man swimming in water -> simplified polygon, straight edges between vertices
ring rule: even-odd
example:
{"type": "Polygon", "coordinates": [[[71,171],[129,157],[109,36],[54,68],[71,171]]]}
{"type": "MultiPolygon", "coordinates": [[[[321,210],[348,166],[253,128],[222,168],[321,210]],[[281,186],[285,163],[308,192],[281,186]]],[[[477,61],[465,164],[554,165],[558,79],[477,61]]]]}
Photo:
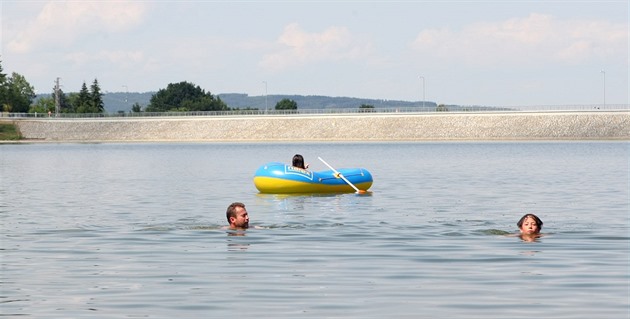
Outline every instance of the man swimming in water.
{"type": "Polygon", "coordinates": [[[239,202],[234,202],[228,206],[226,213],[226,217],[228,221],[229,225],[229,229],[238,230],[243,230],[249,228],[249,216],[244,204],[239,202]]]}

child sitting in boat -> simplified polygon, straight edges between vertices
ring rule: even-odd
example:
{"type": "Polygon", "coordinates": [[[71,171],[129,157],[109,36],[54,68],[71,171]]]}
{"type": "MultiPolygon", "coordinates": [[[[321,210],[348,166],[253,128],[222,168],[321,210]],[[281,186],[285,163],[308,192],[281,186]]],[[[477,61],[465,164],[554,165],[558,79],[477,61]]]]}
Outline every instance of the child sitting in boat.
{"type": "Polygon", "coordinates": [[[302,169],[306,169],[310,166],[307,164],[305,165],[303,156],[299,154],[295,154],[292,160],[292,166],[297,167],[302,169]]]}

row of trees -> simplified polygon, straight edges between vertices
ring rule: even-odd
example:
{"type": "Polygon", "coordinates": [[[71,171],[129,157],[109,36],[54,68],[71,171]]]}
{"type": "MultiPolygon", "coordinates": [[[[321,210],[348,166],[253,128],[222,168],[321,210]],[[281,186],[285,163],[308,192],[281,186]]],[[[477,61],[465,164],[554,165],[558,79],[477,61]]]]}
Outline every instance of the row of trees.
{"type": "Polygon", "coordinates": [[[44,113],[57,111],[57,105],[59,112],[70,113],[102,113],[104,110],[103,95],[96,78],[88,90],[85,81],[79,93],[72,93],[68,96],[58,87],[54,88],[51,97],[47,98],[42,98],[33,103],[36,96],[34,87],[26,80],[24,76],[14,72],[11,76],[7,76],[4,72],[0,60],[0,104],[2,112],[27,113],[44,113]]]}
{"type": "MultiPolygon", "coordinates": [[[[9,78],[3,72],[0,60],[0,103],[3,112],[28,113],[49,113],[53,112],[68,113],[101,113],[105,111],[99,81],[95,78],[89,89],[84,81],[79,93],[65,94],[58,85],[53,88],[53,92],[50,97],[39,98],[34,104],[33,101],[36,97],[34,89],[21,74],[14,73],[9,78]]],[[[167,84],[167,89],[161,89],[152,96],[149,104],[144,111],[149,112],[178,112],[201,111],[225,111],[232,110],[219,98],[191,83],[185,82],[167,84]]],[[[295,101],[287,99],[283,99],[276,104],[275,109],[280,110],[295,110],[299,107],[295,101]]],[[[136,102],[132,107],[132,112],[142,112],[142,107],[136,102]]]]}
{"type": "Polygon", "coordinates": [[[58,87],[53,88],[53,92],[50,97],[41,98],[29,108],[28,113],[42,113],[55,112],[59,111],[61,113],[102,113],[104,110],[104,104],[100,87],[97,79],[94,79],[89,89],[84,81],[79,93],[71,93],[67,95],[58,87]]]}
{"type": "Polygon", "coordinates": [[[97,79],[94,79],[89,89],[84,81],[79,93],[71,93],[67,95],[58,87],[54,88],[51,97],[39,99],[35,105],[28,112],[55,112],[57,100],[59,104],[59,113],[102,113],[104,110],[104,104],[100,87],[97,79]]]}
{"type": "MultiPolygon", "coordinates": [[[[88,88],[84,81],[79,92],[66,95],[57,84],[50,97],[41,98],[33,103],[36,96],[34,89],[23,76],[15,72],[10,76],[4,74],[0,60],[0,111],[4,112],[27,113],[47,113],[51,112],[72,113],[101,113],[105,111],[101,90],[96,78],[88,88]]],[[[144,111],[149,112],[179,112],[202,111],[220,111],[239,110],[230,108],[219,98],[191,83],[185,82],[167,84],[167,88],[161,89],[152,96],[144,111]]],[[[299,105],[293,100],[284,98],[275,105],[275,110],[297,110],[299,105]]],[[[374,105],[363,104],[359,107],[361,112],[374,112],[374,105]]],[[[142,106],[136,103],[132,106],[132,112],[142,112],[142,106]]],[[[445,105],[440,104],[435,111],[449,111],[445,105]]]]}
{"type": "MultiPolygon", "coordinates": [[[[185,82],[167,84],[167,89],[162,89],[152,96],[150,100],[150,104],[145,109],[146,112],[177,112],[200,111],[222,111],[235,110],[228,107],[218,96],[214,96],[210,93],[191,83],[185,82]]],[[[275,110],[295,110],[299,107],[295,101],[288,99],[284,99],[276,103],[275,110]]],[[[135,112],[139,111],[139,106],[136,105],[132,110],[135,112]]]]}

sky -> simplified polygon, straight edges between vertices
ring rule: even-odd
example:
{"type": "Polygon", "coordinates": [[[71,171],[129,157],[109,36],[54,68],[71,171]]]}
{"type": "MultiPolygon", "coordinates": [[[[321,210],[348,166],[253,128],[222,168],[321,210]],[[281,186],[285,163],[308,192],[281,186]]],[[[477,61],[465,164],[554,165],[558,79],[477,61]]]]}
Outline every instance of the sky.
{"type": "Polygon", "coordinates": [[[629,0],[566,1],[562,0],[428,1],[353,1],[349,0],[219,1],[56,1],[0,0],[0,61],[5,74],[19,73],[40,93],[52,92],[57,77],[64,92],[79,92],[84,81],[89,87],[96,78],[103,92],[151,92],[166,88],[169,83],[189,82],[213,94],[240,93],[256,96],[281,94],[296,95],[315,95],[408,101],[429,101],[446,104],[498,106],[547,106],[617,104],[629,104],[629,0]]]}

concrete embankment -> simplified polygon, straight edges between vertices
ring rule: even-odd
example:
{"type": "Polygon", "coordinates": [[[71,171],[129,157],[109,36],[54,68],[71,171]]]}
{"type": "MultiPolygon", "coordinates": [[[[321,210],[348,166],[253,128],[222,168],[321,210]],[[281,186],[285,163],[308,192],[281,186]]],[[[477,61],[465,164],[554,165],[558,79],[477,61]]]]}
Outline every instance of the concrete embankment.
{"type": "Polygon", "coordinates": [[[589,111],[585,112],[517,112],[495,113],[433,113],[419,114],[409,113],[367,114],[235,116],[146,118],[56,119],[58,118],[20,119],[0,118],[0,121],[13,121],[25,139],[56,142],[106,142],[183,141],[234,142],[259,141],[295,141],[299,142],[316,141],[411,141],[434,140],[630,140],[630,111],[589,111]]]}

